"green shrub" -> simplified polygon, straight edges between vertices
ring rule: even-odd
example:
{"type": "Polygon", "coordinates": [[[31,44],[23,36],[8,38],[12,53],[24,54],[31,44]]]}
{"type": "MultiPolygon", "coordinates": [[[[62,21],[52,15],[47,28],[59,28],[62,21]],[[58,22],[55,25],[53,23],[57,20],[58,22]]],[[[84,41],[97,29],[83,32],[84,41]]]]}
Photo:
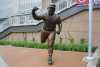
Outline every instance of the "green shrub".
{"type": "Polygon", "coordinates": [[[75,39],[74,41],[74,38],[69,38],[69,41],[71,44],[74,43],[75,39]]]}
{"type": "MultiPolygon", "coordinates": [[[[0,45],[9,45],[19,47],[23,47],[34,48],[47,49],[48,47],[47,43],[43,43],[43,44],[37,42],[29,41],[14,41],[4,40],[0,40],[0,45]]],[[[80,43],[82,44],[78,43],[80,44],[76,44],[72,42],[70,44],[60,43],[55,43],[54,45],[54,49],[57,50],[69,51],[73,51],[86,52],[88,51],[88,45],[86,44],[80,43]]],[[[93,47],[92,51],[95,51],[96,49],[96,47],[93,47]]]]}
{"type": "Polygon", "coordinates": [[[87,39],[83,38],[80,39],[80,44],[86,44],[87,43],[87,39]]]}

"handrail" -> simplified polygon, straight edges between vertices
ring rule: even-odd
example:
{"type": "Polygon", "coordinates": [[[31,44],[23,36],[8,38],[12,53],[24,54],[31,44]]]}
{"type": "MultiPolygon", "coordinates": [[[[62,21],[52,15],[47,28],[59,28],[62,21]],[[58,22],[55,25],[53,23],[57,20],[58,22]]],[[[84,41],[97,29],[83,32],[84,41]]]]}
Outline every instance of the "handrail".
{"type": "Polygon", "coordinates": [[[59,0],[56,4],[56,13],[58,13],[64,10],[65,9],[69,8],[75,4],[76,4],[75,0],[59,0]]]}
{"type": "Polygon", "coordinates": [[[8,22],[4,21],[0,24],[0,32],[1,32],[8,28],[9,26],[10,28],[10,24],[8,22]]]}

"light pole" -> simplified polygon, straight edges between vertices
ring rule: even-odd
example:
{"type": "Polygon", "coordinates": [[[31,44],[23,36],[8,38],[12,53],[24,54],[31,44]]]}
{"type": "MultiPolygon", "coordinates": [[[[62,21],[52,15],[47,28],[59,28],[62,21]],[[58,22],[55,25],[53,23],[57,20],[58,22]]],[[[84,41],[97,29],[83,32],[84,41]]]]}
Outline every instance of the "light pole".
{"type": "Polygon", "coordinates": [[[93,0],[89,0],[89,24],[88,28],[89,26],[88,31],[88,56],[91,57],[92,55],[92,51],[93,41],[92,43],[93,35],[93,0]]]}
{"type": "Polygon", "coordinates": [[[92,43],[93,37],[93,0],[89,0],[89,17],[88,15],[89,19],[88,32],[88,56],[86,58],[86,63],[87,61],[86,67],[96,67],[95,63],[94,65],[93,63],[94,59],[95,59],[92,54],[92,50],[93,42],[92,43]]]}

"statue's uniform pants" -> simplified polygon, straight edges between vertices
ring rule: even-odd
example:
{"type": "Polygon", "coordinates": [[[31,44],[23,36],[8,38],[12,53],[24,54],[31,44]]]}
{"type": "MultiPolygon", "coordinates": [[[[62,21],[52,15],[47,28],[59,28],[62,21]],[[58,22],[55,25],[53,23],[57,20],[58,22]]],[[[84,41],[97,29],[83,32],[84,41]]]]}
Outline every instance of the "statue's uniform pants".
{"type": "Polygon", "coordinates": [[[48,52],[49,56],[52,56],[53,51],[53,47],[55,39],[56,33],[55,31],[47,31],[43,30],[42,32],[41,30],[41,42],[44,43],[47,39],[48,43],[48,52]]]}

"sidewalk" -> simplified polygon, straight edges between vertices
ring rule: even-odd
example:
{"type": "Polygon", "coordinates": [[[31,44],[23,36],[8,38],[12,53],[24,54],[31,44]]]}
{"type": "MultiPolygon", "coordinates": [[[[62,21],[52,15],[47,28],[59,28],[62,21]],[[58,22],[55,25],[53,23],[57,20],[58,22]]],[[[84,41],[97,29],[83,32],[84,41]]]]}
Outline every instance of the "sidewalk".
{"type": "MultiPolygon", "coordinates": [[[[8,65],[9,63],[9,67],[52,67],[47,64],[47,58],[48,54],[46,53],[48,53],[46,49],[37,49],[29,48],[15,47],[4,46],[6,47],[2,46],[0,46],[0,55],[2,55],[4,60],[5,60],[8,65]]],[[[82,60],[86,53],[80,52],[63,51],[54,51],[53,60],[54,60],[54,64],[51,66],[54,67],[85,67],[85,64],[82,60]]]]}

